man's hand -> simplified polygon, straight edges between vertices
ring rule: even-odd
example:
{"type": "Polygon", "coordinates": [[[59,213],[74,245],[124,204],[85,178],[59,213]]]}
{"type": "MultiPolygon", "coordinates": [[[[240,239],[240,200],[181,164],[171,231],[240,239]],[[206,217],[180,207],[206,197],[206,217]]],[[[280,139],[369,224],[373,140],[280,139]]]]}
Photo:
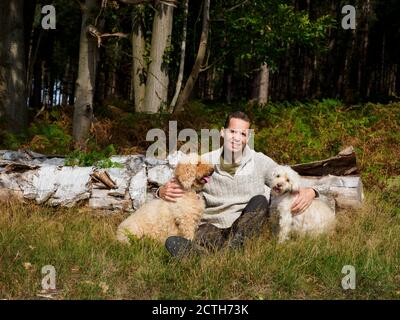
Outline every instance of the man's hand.
{"type": "Polygon", "coordinates": [[[306,210],[311,204],[313,200],[316,196],[314,189],[310,188],[302,188],[304,189],[300,189],[292,205],[291,209],[292,215],[296,215],[300,214],[306,210]]]}
{"type": "Polygon", "coordinates": [[[178,183],[175,178],[172,178],[172,179],[159,189],[159,197],[164,200],[172,202],[176,202],[176,199],[182,197],[185,192],[178,183]]]}

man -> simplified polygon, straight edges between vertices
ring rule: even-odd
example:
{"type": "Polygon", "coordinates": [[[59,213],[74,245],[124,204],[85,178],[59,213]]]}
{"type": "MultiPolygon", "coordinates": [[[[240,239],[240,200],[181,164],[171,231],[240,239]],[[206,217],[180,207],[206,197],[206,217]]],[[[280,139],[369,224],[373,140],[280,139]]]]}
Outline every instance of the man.
{"type": "MultiPolygon", "coordinates": [[[[224,141],[223,147],[202,156],[203,159],[215,164],[215,170],[210,182],[205,185],[202,194],[206,204],[206,208],[193,242],[184,238],[175,236],[168,238],[165,245],[168,251],[174,256],[182,256],[193,250],[197,252],[207,249],[219,249],[225,246],[236,248],[242,246],[245,239],[259,233],[267,220],[269,213],[269,202],[264,195],[266,190],[265,186],[269,183],[268,179],[271,173],[278,164],[262,153],[256,152],[248,146],[250,126],[250,120],[247,115],[239,111],[229,115],[224,126],[220,133],[224,141]]],[[[300,214],[309,206],[318,193],[313,188],[302,188],[299,192],[291,210],[293,214],[300,214]]],[[[185,193],[173,178],[157,191],[159,197],[167,201],[175,201],[185,193]]]]}

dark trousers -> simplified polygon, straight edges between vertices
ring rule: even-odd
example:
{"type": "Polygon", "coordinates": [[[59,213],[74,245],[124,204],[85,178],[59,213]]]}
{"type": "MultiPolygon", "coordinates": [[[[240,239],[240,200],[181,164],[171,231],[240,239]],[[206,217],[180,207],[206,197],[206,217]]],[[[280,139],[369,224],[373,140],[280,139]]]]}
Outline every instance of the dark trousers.
{"type": "Polygon", "coordinates": [[[269,203],[264,195],[258,195],[251,198],[239,217],[230,228],[224,229],[220,229],[209,223],[201,225],[198,229],[193,240],[195,244],[200,246],[209,250],[218,250],[224,247],[224,246],[239,247],[243,244],[245,240],[259,234],[267,221],[269,217],[269,203]]]}

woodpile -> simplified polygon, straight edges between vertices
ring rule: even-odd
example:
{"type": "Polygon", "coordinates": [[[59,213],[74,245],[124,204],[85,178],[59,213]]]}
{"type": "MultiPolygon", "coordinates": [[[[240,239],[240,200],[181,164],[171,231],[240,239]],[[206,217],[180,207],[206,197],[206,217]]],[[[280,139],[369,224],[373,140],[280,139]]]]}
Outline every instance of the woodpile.
{"type": "Polygon", "coordinates": [[[304,186],[319,186],[323,188],[325,193],[329,198],[334,200],[336,208],[357,208],[362,206],[364,197],[362,180],[358,174],[358,169],[356,163],[356,154],[351,146],[339,152],[337,156],[323,160],[309,163],[293,165],[292,168],[302,176],[302,181],[304,186]]]}
{"type": "MultiPolygon", "coordinates": [[[[182,154],[178,152],[163,160],[148,158],[142,155],[114,156],[110,160],[122,164],[121,168],[115,168],[101,169],[93,167],[72,167],[64,165],[64,158],[57,156],[50,157],[29,151],[0,151],[0,200],[7,200],[11,195],[25,201],[30,200],[40,204],[71,207],[83,203],[93,209],[133,211],[140,207],[145,201],[153,198],[151,189],[162,185],[172,177],[174,169],[182,154]]],[[[333,208],[355,208],[361,206],[364,198],[362,181],[357,174],[356,159],[355,154],[352,148],[347,148],[335,157],[320,161],[291,166],[302,175],[303,185],[311,187],[317,185],[324,190],[333,208]]]]}

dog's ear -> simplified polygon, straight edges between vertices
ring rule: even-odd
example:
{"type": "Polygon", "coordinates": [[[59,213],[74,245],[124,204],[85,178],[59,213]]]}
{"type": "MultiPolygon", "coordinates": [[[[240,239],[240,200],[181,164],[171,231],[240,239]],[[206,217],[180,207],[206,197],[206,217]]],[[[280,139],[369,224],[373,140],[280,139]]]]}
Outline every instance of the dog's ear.
{"type": "Polygon", "coordinates": [[[298,192],[300,188],[300,175],[295,171],[289,167],[288,168],[288,173],[291,184],[291,188],[292,192],[298,192]]]}
{"type": "Polygon", "coordinates": [[[193,184],[196,177],[196,166],[192,164],[184,163],[179,163],[176,168],[175,173],[175,175],[178,180],[182,186],[186,190],[190,189],[193,184]]]}
{"type": "Polygon", "coordinates": [[[296,182],[292,182],[292,192],[298,192],[300,188],[300,184],[299,183],[295,181],[296,182]]]}

